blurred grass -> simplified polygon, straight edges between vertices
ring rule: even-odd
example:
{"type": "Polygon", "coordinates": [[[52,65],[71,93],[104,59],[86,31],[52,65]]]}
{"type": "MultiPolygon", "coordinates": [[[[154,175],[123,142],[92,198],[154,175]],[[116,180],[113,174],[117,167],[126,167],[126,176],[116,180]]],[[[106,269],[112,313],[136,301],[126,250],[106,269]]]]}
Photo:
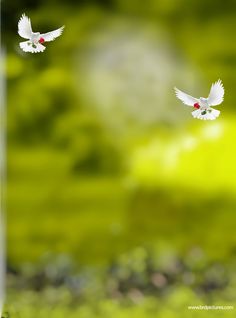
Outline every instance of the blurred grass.
{"type": "Polygon", "coordinates": [[[52,150],[48,148],[20,148],[8,153],[8,163],[10,172],[8,186],[9,259],[14,263],[20,263],[22,258],[28,261],[36,260],[48,250],[71,253],[81,262],[103,263],[130,247],[140,244],[164,240],[184,250],[196,244],[207,250],[210,255],[220,258],[231,252],[235,245],[234,233],[235,225],[234,213],[236,204],[234,199],[235,179],[227,177],[235,170],[230,146],[235,137],[234,119],[223,122],[213,123],[207,127],[195,127],[186,135],[182,132],[172,138],[171,134],[161,137],[161,131],[147,143],[136,145],[130,151],[130,169],[125,176],[71,176],[71,165],[73,154],[52,150]],[[14,241],[18,241],[19,255],[15,249],[14,241]],[[225,148],[221,156],[217,155],[225,148]]]}
{"type": "Polygon", "coordinates": [[[79,179],[67,176],[64,171],[68,168],[68,158],[66,154],[52,152],[48,149],[39,149],[14,152],[17,157],[17,165],[11,169],[15,177],[8,185],[8,205],[9,213],[8,217],[9,231],[9,258],[15,262],[20,263],[22,258],[29,261],[36,260],[49,249],[58,252],[67,252],[80,255],[80,261],[90,261],[94,257],[102,260],[107,253],[115,253],[111,247],[115,243],[120,246],[116,235],[116,228],[122,230],[124,214],[125,194],[121,180],[107,177],[97,178],[86,178],[82,175],[79,179]],[[17,256],[14,245],[15,240],[20,243],[17,256]],[[28,162],[34,162],[35,157],[41,164],[29,166],[28,162]],[[100,247],[94,245],[95,240],[99,235],[100,247]],[[113,239],[104,244],[108,236],[113,237],[113,239]],[[87,253],[88,243],[91,252],[87,253]],[[32,197],[26,196],[28,192],[32,197]],[[37,178],[37,185],[34,184],[37,178]],[[18,173],[14,173],[15,168],[18,173]]]}
{"type": "MultiPolygon", "coordinates": [[[[190,290],[183,288],[181,288],[174,293],[168,302],[157,303],[156,300],[148,297],[143,303],[135,306],[121,306],[115,301],[111,301],[105,300],[98,303],[95,309],[88,305],[83,305],[78,308],[69,309],[68,305],[59,305],[55,307],[48,307],[42,306],[36,307],[26,303],[24,307],[19,307],[20,313],[17,310],[18,317],[31,317],[33,313],[38,318],[44,317],[49,314],[51,317],[59,318],[65,316],[86,318],[89,317],[108,317],[112,316],[118,318],[126,318],[131,316],[135,318],[158,317],[174,318],[177,317],[199,317],[199,315],[204,318],[207,317],[224,317],[227,313],[227,317],[234,317],[234,310],[229,310],[225,312],[221,311],[211,310],[199,311],[201,310],[193,310],[191,311],[186,309],[190,302],[191,303],[205,305],[201,301],[192,294],[190,290]]],[[[37,295],[29,294],[24,295],[33,302],[37,303],[37,295]]],[[[67,294],[62,296],[66,298],[67,294]]],[[[224,305],[228,305],[228,303],[224,303],[224,305]]],[[[18,301],[22,301],[20,298],[18,301]]]]}

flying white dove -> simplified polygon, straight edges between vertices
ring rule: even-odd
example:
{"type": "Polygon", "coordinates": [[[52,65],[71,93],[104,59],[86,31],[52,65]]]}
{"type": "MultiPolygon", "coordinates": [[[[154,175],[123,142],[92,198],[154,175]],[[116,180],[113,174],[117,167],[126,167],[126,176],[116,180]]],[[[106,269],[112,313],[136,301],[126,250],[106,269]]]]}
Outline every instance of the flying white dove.
{"type": "Polygon", "coordinates": [[[61,35],[64,28],[64,25],[60,28],[50,32],[41,34],[42,33],[37,32],[33,32],[32,30],[30,18],[29,18],[24,14],[23,14],[20,19],[18,23],[18,34],[23,38],[27,39],[27,41],[22,42],[21,41],[19,45],[21,49],[25,52],[37,53],[42,52],[44,51],[46,47],[42,44],[45,42],[53,41],[53,40],[61,35]]]}
{"type": "Polygon", "coordinates": [[[215,106],[220,104],[223,102],[224,96],[224,88],[222,83],[220,79],[218,81],[212,84],[210,92],[208,98],[205,98],[201,97],[198,99],[191,96],[181,91],[175,87],[174,90],[175,88],[176,97],[180,99],[184,104],[195,108],[196,110],[192,111],[192,116],[195,118],[203,120],[212,120],[216,119],[219,115],[220,111],[212,108],[211,106],[215,106]]]}

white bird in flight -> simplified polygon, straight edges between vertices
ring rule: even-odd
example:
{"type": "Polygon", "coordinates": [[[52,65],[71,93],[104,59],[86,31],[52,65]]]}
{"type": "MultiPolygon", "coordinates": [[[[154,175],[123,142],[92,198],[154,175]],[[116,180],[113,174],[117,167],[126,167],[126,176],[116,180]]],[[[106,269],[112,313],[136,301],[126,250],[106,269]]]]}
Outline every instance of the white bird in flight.
{"type": "Polygon", "coordinates": [[[212,120],[216,119],[219,115],[220,111],[212,108],[211,106],[215,106],[220,104],[223,102],[224,96],[224,88],[222,83],[220,79],[218,81],[212,84],[209,95],[207,98],[200,97],[199,99],[193,97],[183,92],[175,87],[174,90],[175,88],[176,97],[178,98],[186,105],[194,107],[195,109],[196,110],[192,111],[192,116],[195,118],[203,120],[212,120]]]}
{"type": "Polygon", "coordinates": [[[23,38],[27,39],[27,41],[21,42],[19,44],[20,48],[25,52],[37,53],[42,52],[47,48],[42,44],[45,42],[53,41],[53,40],[61,35],[64,28],[64,25],[60,28],[50,32],[41,34],[40,32],[33,32],[32,30],[30,18],[29,18],[24,14],[23,14],[20,19],[18,23],[18,34],[23,38]]]}

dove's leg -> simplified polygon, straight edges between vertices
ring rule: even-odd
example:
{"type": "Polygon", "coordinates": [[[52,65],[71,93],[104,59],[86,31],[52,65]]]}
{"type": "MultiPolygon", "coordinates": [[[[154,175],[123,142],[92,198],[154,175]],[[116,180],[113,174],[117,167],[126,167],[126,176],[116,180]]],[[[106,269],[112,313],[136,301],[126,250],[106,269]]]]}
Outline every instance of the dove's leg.
{"type": "Polygon", "coordinates": [[[36,45],[35,43],[34,52],[34,53],[43,52],[46,48],[46,47],[39,43],[37,43],[36,45]]]}
{"type": "Polygon", "coordinates": [[[198,110],[194,110],[192,113],[192,116],[195,118],[199,118],[201,115],[201,110],[200,109],[196,109],[198,110]]]}

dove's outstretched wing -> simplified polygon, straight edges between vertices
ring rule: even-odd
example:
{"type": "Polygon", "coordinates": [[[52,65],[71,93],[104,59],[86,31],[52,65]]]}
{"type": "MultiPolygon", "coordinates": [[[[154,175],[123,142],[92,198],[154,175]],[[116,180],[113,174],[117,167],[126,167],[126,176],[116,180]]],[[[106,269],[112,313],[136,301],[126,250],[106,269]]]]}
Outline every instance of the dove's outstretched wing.
{"type": "Polygon", "coordinates": [[[221,80],[218,80],[218,81],[212,84],[209,96],[208,97],[208,102],[209,106],[215,106],[223,102],[224,96],[224,88],[222,83],[221,80]]]}
{"type": "Polygon", "coordinates": [[[175,88],[176,97],[181,100],[184,104],[190,106],[194,106],[195,103],[199,103],[199,100],[198,99],[191,96],[183,92],[175,87],[174,90],[175,88]]]}
{"type": "Polygon", "coordinates": [[[30,39],[32,34],[32,30],[31,23],[30,19],[24,14],[23,14],[20,19],[18,23],[18,34],[22,37],[26,39],[30,39]]]}
{"type": "Polygon", "coordinates": [[[46,42],[53,41],[53,40],[61,35],[63,31],[64,27],[63,25],[62,27],[53,31],[47,33],[41,34],[41,36],[44,40],[46,42]]]}

